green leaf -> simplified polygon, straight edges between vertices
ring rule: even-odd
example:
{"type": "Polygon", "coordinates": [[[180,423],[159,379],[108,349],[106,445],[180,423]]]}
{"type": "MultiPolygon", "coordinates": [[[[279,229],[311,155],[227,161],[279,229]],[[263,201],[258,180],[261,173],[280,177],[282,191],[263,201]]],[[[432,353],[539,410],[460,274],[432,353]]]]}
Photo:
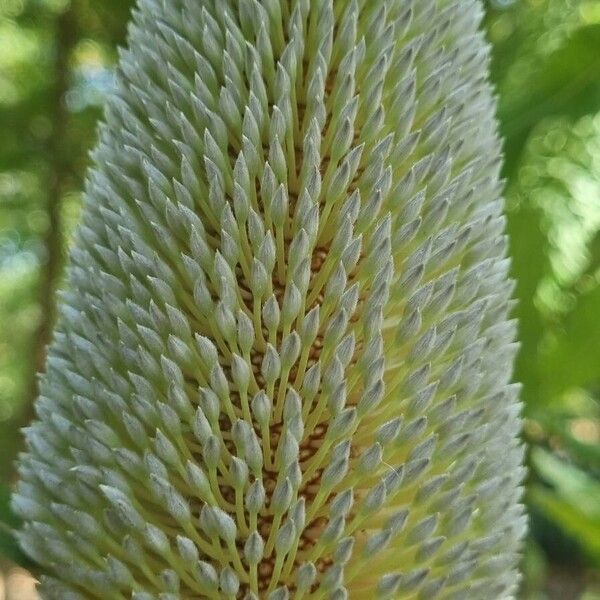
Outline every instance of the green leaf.
{"type": "Polygon", "coordinates": [[[600,561],[600,483],[585,472],[559,459],[549,452],[540,448],[534,448],[531,453],[531,462],[539,477],[546,483],[548,487],[538,484],[532,485],[527,495],[532,505],[561,527],[565,533],[575,538],[590,558],[600,561]]]}
{"type": "Polygon", "coordinates": [[[512,265],[511,273],[517,282],[516,293],[518,303],[515,314],[519,322],[519,336],[520,350],[516,363],[515,380],[523,383],[523,396],[528,410],[537,404],[545,403],[546,399],[540,392],[541,382],[544,376],[544,372],[538,363],[539,348],[544,335],[545,324],[535,303],[535,299],[540,283],[549,271],[548,243],[546,235],[541,226],[542,211],[532,205],[525,204],[507,212],[512,265]]]}
{"type": "Polygon", "coordinates": [[[586,387],[599,382],[600,348],[598,342],[600,338],[600,285],[578,296],[572,309],[564,318],[560,332],[552,341],[544,358],[547,377],[545,385],[550,397],[556,397],[566,390],[573,387],[586,387]]]}
{"type": "Polygon", "coordinates": [[[533,128],[544,119],[555,116],[565,116],[576,119],[586,114],[596,113],[600,106],[600,79],[597,75],[600,71],[600,25],[596,24],[577,29],[559,48],[548,56],[539,68],[529,74],[521,89],[516,89],[503,96],[500,107],[501,130],[505,138],[506,161],[504,173],[510,177],[519,165],[522,152],[533,128]]]}

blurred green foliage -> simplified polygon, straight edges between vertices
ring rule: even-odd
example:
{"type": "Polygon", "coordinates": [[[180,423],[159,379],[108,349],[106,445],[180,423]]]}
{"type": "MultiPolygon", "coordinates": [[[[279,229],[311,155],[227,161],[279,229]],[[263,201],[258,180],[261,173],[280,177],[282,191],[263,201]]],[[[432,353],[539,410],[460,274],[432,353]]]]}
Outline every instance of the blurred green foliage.
{"type": "MultiPolygon", "coordinates": [[[[498,91],[501,127],[505,140],[508,220],[522,349],[517,360],[516,378],[523,383],[526,421],[524,435],[530,446],[530,474],[525,495],[531,518],[531,534],[524,552],[523,599],[600,599],[600,4],[597,0],[488,0],[486,25],[492,45],[492,75],[498,91]]],[[[8,510],[8,495],[13,476],[12,463],[21,443],[17,428],[29,421],[37,371],[43,367],[44,347],[49,338],[66,245],[78,211],[82,183],[103,99],[111,86],[117,45],[123,42],[131,0],[0,0],[0,246],[0,544],[1,559],[23,561],[9,533],[15,523],[8,510]]]]}
{"type": "Polygon", "coordinates": [[[531,534],[525,549],[523,599],[564,598],[600,599],[600,253],[600,3],[574,0],[507,0],[488,3],[487,29],[493,45],[492,74],[499,96],[499,115],[505,142],[505,167],[508,228],[518,304],[515,312],[519,322],[521,350],[517,360],[516,379],[522,382],[526,418],[524,435],[530,446],[529,460],[530,472],[525,495],[530,514],[531,534]]]}

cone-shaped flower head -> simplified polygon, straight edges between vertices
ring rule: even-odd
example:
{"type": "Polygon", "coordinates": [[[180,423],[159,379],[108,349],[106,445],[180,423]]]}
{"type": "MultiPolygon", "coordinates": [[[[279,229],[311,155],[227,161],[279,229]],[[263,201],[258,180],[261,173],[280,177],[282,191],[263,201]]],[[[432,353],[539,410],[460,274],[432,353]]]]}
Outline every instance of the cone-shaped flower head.
{"type": "Polygon", "coordinates": [[[504,599],[515,595],[519,544],[525,528],[520,487],[523,474],[517,387],[509,384],[515,347],[499,171],[501,161],[491,89],[487,82],[488,49],[478,28],[483,10],[476,0],[140,0],[119,65],[116,91],[110,99],[88,182],[83,215],[71,254],[68,281],[37,404],[38,420],[25,431],[29,449],[20,460],[21,479],[13,504],[27,522],[19,535],[25,551],[46,569],[43,598],[121,600],[389,598],[504,599]]]}

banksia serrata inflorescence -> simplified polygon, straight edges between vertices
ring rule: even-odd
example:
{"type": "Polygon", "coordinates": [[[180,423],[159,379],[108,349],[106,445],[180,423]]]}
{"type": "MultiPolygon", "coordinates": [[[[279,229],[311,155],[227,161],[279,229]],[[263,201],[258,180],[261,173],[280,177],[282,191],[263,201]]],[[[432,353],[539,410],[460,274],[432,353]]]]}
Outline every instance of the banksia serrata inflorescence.
{"type": "Polygon", "coordinates": [[[27,522],[20,534],[22,546],[47,572],[41,590],[46,599],[161,600],[212,598],[389,598],[494,599],[515,597],[519,543],[525,528],[520,486],[523,475],[517,387],[509,384],[515,348],[499,174],[500,156],[492,93],[487,82],[488,49],[478,28],[483,9],[475,0],[140,0],[130,31],[130,49],[121,54],[116,93],[110,98],[88,181],[84,212],[71,255],[68,281],[37,404],[38,420],[25,431],[29,450],[20,459],[21,480],[13,504],[27,522]]]}

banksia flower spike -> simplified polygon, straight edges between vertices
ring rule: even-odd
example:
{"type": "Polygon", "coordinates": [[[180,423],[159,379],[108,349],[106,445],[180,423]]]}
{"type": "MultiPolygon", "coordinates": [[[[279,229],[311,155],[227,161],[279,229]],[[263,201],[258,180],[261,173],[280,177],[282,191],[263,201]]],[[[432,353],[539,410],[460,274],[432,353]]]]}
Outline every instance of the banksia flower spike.
{"type": "Polygon", "coordinates": [[[476,0],[140,0],[100,134],[56,328],[36,407],[38,419],[26,431],[28,450],[19,461],[21,479],[12,504],[26,521],[19,537],[23,547],[44,569],[43,597],[60,600],[288,599],[502,599],[515,597],[519,545],[525,528],[520,483],[523,477],[518,388],[510,383],[515,337],[499,174],[500,156],[492,93],[487,80],[488,48],[479,29],[482,7],[476,0]]]}

